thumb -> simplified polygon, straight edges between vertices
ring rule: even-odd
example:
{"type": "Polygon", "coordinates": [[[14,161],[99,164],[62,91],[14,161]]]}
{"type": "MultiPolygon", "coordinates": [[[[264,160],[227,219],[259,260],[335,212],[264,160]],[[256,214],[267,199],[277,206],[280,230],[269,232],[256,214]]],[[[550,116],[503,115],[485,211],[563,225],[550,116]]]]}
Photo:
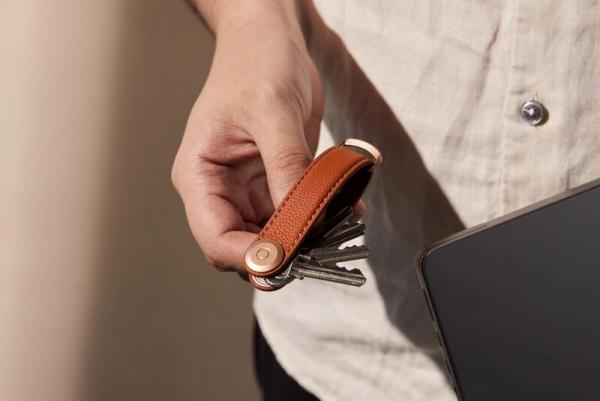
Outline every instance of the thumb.
{"type": "Polygon", "coordinates": [[[256,140],[265,167],[270,194],[275,208],[279,205],[296,181],[301,177],[305,170],[312,160],[312,156],[308,146],[301,126],[293,133],[277,133],[266,138],[264,137],[256,140]]]}

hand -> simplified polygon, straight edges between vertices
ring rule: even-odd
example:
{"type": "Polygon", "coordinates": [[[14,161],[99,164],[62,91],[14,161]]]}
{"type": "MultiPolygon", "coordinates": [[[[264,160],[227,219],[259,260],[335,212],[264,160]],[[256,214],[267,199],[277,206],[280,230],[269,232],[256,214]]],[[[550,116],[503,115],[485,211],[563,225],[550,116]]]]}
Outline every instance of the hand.
{"type": "Polygon", "coordinates": [[[175,159],[172,171],[172,180],[184,203],[189,225],[208,262],[220,270],[244,271],[243,256],[246,249],[255,238],[257,233],[310,162],[316,147],[323,110],[323,95],[319,74],[309,54],[294,10],[287,9],[283,2],[274,2],[274,6],[252,12],[238,12],[214,29],[216,36],[216,51],[207,81],[191,112],[181,145],[175,159]]]}

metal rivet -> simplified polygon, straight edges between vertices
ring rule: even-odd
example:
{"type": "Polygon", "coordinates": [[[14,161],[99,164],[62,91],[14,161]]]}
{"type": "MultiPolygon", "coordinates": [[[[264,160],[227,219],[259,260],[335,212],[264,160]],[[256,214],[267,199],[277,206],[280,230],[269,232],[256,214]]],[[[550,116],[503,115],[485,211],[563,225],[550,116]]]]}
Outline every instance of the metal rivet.
{"type": "Polygon", "coordinates": [[[260,248],[256,253],[256,257],[260,260],[264,260],[265,259],[270,255],[270,251],[268,249],[264,248],[260,248]]]}
{"type": "Polygon", "coordinates": [[[274,241],[266,240],[259,240],[250,245],[245,254],[245,262],[248,270],[258,273],[265,273],[278,267],[284,258],[284,251],[280,244],[274,241]]]}
{"type": "Polygon", "coordinates": [[[545,110],[544,106],[540,103],[533,100],[529,100],[521,105],[520,114],[523,120],[533,126],[537,126],[544,122],[545,116],[545,110]]]}

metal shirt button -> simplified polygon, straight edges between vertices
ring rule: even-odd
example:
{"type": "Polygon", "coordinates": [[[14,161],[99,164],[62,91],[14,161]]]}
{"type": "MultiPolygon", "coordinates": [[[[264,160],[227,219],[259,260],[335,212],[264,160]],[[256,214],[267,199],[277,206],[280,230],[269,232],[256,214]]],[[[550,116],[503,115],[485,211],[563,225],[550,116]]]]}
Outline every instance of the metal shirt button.
{"type": "Polygon", "coordinates": [[[533,100],[529,100],[522,104],[521,107],[520,114],[523,120],[533,126],[537,126],[544,122],[545,116],[545,110],[544,106],[540,103],[533,100]]]}

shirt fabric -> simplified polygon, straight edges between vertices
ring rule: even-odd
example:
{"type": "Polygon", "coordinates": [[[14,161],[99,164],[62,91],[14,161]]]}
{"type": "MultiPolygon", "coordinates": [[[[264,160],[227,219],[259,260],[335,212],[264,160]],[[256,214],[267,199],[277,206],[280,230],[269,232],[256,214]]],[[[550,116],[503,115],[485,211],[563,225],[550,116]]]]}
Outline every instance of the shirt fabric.
{"type": "Polygon", "coordinates": [[[393,1],[323,0],[316,4],[324,20],[339,35],[356,62],[348,60],[328,66],[331,74],[325,74],[326,112],[319,152],[347,137],[358,137],[374,143],[383,153],[383,161],[365,196],[367,234],[363,240],[373,249],[368,261],[352,262],[367,276],[367,283],[359,289],[306,279],[272,293],[256,292],[254,304],[257,320],[281,364],[300,384],[324,400],[456,400],[439,358],[441,354],[416,276],[415,254],[428,244],[465,226],[472,226],[600,177],[600,116],[596,91],[600,82],[600,4],[595,1],[545,1],[523,0],[471,1],[413,0],[393,1]],[[531,98],[543,104],[548,114],[545,123],[533,127],[520,117],[520,106],[531,98]]]}

